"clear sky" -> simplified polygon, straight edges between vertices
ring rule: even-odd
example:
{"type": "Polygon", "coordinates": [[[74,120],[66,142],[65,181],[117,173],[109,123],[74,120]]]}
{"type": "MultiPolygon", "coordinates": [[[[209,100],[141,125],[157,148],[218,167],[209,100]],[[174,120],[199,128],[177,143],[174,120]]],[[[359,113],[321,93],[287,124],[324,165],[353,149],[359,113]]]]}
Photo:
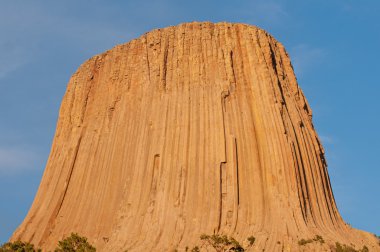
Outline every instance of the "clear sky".
{"type": "Polygon", "coordinates": [[[357,228],[380,234],[380,98],[380,52],[380,1],[376,0],[233,0],[199,0],[133,1],[67,0],[63,1],[35,0],[1,0],[0,5],[0,243],[4,243],[24,218],[34,198],[49,154],[61,100],[64,94],[68,80],[80,64],[92,56],[139,36],[152,29],[192,21],[219,21],[240,22],[256,25],[265,29],[284,45],[290,54],[299,82],[313,110],[315,127],[326,149],[330,175],[337,205],[345,221],[357,228]]]}

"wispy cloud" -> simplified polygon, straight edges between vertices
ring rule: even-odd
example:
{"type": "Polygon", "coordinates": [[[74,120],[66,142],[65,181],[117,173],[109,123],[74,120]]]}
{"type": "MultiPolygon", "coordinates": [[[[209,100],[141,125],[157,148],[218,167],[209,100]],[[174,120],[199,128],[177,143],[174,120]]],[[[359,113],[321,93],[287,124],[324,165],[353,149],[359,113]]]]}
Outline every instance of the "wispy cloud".
{"type": "Polygon", "coordinates": [[[267,21],[273,22],[277,22],[288,16],[288,14],[283,5],[280,4],[276,2],[270,1],[259,1],[255,2],[253,7],[255,8],[255,14],[260,16],[263,19],[267,21]]]}
{"type": "Polygon", "coordinates": [[[271,25],[280,23],[285,22],[283,21],[289,17],[288,13],[283,5],[277,2],[269,0],[270,1],[259,0],[257,1],[252,1],[246,10],[245,9],[246,15],[248,12],[252,19],[253,23],[256,23],[260,25],[271,25]]]}
{"type": "Polygon", "coordinates": [[[35,170],[36,164],[38,161],[38,156],[35,152],[22,148],[13,147],[13,148],[0,147],[0,174],[13,174],[28,171],[35,170]]]}
{"type": "Polygon", "coordinates": [[[342,11],[347,12],[348,12],[352,11],[353,7],[352,8],[352,4],[344,2],[341,7],[342,11]]]}
{"type": "Polygon", "coordinates": [[[326,135],[319,135],[319,137],[321,140],[324,146],[325,145],[329,145],[334,144],[335,140],[333,137],[326,135]]]}
{"type": "Polygon", "coordinates": [[[16,45],[11,45],[13,44],[9,43],[0,42],[0,53],[3,57],[0,57],[0,78],[4,77],[8,74],[22,66],[27,63],[30,58],[30,54],[21,47],[16,45]]]}
{"type": "MultiPolygon", "coordinates": [[[[84,53],[93,55],[110,48],[116,44],[130,39],[135,35],[131,33],[125,32],[125,28],[116,27],[110,23],[98,21],[95,17],[88,18],[88,16],[69,16],[64,10],[62,11],[56,9],[54,13],[42,2],[37,1],[33,4],[16,2],[8,3],[2,3],[0,10],[0,34],[2,38],[0,42],[0,78],[4,77],[20,67],[35,60],[35,55],[41,55],[49,41],[58,41],[68,47],[71,45],[84,53]]],[[[48,46],[53,47],[58,45],[51,44],[48,46]]]]}
{"type": "Polygon", "coordinates": [[[300,44],[295,46],[290,49],[290,53],[293,65],[294,68],[297,75],[297,76],[301,76],[314,67],[319,64],[324,60],[327,55],[327,53],[324,49],[311,46],[311,45],[304,44],[300,44]]]}

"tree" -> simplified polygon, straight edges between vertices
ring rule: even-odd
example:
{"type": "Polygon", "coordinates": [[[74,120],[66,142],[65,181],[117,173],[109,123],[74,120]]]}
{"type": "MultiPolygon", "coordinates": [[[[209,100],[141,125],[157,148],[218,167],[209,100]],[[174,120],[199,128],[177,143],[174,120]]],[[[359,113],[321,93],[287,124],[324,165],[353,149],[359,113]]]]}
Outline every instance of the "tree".
{"type": "Polygon", "coordinates": [[[29,242],[16,241],[14,242],[8,242],[4,244],[0,247],[0,252],[39,252],[42,250],[38,249],[35,249],[33,244],[27,243],[29,242]]]}
{"type": "Polygon", "coordinates": [[[218,252],[234,251],[241,252],[245,251],[243,247],[239,244],[239,242],[232,237],[229,237],[225,235],[221,235],[217,234],[209,235],[205,234],[201,235],[200,239],[205,242],[207,246],[211,246],[212,247],[218,252]]]}
{"type": "Polygon", "coordinates": [[[55,252],[95,252],[96,250],[92,245],[88,243],[87,238],[79,236],[77,233],[71,233],[71,236],[66,238],[63,240],[58,242],[58,246],[55,250],[55,252]]]}

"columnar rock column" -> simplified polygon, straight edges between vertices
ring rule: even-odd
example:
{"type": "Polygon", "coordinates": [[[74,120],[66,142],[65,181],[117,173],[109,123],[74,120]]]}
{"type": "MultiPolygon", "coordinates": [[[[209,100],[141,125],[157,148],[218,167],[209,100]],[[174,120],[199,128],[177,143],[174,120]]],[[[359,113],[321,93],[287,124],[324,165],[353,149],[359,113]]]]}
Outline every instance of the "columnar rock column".
{"type": "Polygon", "coordinates": [[[305,249],[297,244],[301,238],[311,238],[318,234],[324,238],[326,244],[312,243],[306,248],[321,251],[337,241],[362,247],[365,243],[370,248],[377,246],[375,238],[367,233],[353,229],[344,223],[337,209],[332,192],[323,149],[313,126],[311,109],[297,83],[290,60],[283,46],[263,30],[249,25],[225,23],[188,23],[172,27],[155,30],[86,61],[71,78],[60,110],[57,128],[50,156],[37,195],[27,217],[11,238],[30,241],[46,249],[52,249],[58,240],[74,231],[86,236],[101,251],[169,251],[197,245],[201,233],[216,233],[232,235],[240,241],[251,235],[257,237],[253,251],[296,251],[305,249]]]}

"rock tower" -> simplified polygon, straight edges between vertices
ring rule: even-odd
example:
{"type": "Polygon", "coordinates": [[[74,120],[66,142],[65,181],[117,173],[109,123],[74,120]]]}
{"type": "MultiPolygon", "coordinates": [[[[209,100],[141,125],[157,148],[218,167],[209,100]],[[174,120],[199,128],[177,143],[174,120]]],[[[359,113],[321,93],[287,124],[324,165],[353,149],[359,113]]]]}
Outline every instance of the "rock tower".
{"type": "Polygon", "coordinates": [[[47,250],[53,249],[57,241],[75,231],[86,237],[101,251],[180,251],[198,244],[200,234],[217,233],[231,235],[241,241],[252,235],[257,238],[252,251],[328,251],[329,246],[337,242],[354,245],[358,248],[365,245],[374,251],[380,251],[376,239],[368,233],[354,229],[344,223],[337,209],[330,183],[323,148],[312,124],[312,112],[296,80],[289,57],[283,46],[265,31],[251,25],[224,23],[194,22],[152,31],[86,61],[71,78],[61,105],[57,127],[51,151],[39,189],[32,206],[22,225],[15,232],[11,240],[19,239],[31,242],[47,250]],[[313,242],[302,247],[297,243],[300,239],[314,238],[317,234],[323,237],[325,244],[313,242]]]}

